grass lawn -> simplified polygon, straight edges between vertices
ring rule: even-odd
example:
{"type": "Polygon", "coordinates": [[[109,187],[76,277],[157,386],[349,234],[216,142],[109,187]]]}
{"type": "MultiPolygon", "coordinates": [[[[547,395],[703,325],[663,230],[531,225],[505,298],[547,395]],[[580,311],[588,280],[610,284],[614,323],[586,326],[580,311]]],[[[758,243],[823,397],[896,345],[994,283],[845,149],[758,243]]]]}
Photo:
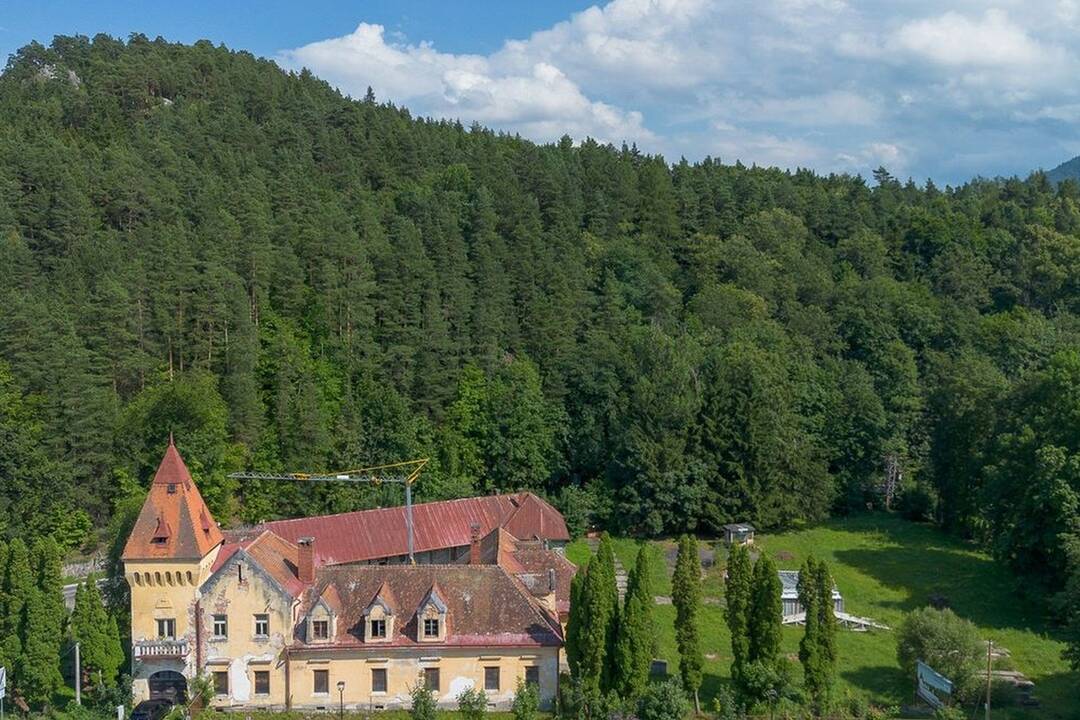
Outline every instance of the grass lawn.
{"type": "MultiPolygon", "coordinates": [[[[932,594],[943,595],[958,614],[975,622],[984,637],[1011,651],[1011,665],[1036,683],[1036,695],[1043,704],[1040,709],[995,711],[994,718],[1042,718],[1046,720],[1074,720],[1080,717],[1080,677],[1070,673],[1060,654],[1064,644],[1054,639],[1037,608],[1029,605],[1012,593],[1013,579],[989,557],[931,527],[907,522],[881,513],[836,520],[808,529],[757,537],[757,551],[770,553],[781,569],[797,569],[809,553],[828,561],[849,613],[874,619],[895,630],[863,633],[838,631],[840,688],[860,693],[881,704],[901,704],[911,699],[912,681],[903,676],[896,659],[896,630],[906,612],[925,605],[932,594]]],[[[728,681],[731,658],[729,636],[720,605],[705,605],[702,615],[703,649],[706,655],[703,695],[707,708],[719,685],[728,681]]],[[[674,608],[660,604],[657,608],[661,657],[668,660],[671,672],[676,672],[678,656],[674,641],[674,608]]],[[[722,597],[722,569],[726,554],[718,548],[715,566],[707,569],[703,581],[705,597],[722,597]]],[[[638,544],[630,539],[616,539],[614,550],[627,570],[632,567],[638,544]]],[[[656,594],[670,595],[669,563],[657,562],[656,594]]],[[[654,541],[648,545],[656,560],[673,558],[672,541],[654,541]]],[[[784,648],[795,657],[802,628],[784,628],[784,648]]],[[[567,550],[570,559],[579,563],[590,555],[588,546],[582,541],[574,542],[567,550]]]]}

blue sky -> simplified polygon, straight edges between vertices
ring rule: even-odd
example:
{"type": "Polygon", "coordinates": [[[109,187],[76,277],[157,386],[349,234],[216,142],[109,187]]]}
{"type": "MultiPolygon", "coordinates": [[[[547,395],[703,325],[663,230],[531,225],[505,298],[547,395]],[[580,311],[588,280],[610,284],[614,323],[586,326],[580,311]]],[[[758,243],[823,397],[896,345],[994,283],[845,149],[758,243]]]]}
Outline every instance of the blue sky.
{"type": "Polygon", "coordinates": [[[104,32],[122,37],[134,31],[184,42],[205,38],[274,59],[287,68],[308,67],[347,93],[360,96],[370,84],[380,99],[389,99],[422,114],[473,120],[545,142],[564,135],[630,143],[673,159],[712,156],[728,161],[863,173],[883,164],[897,175],[951,184],[975,176],[1022,174],[1035,167],[1049,167],[1080,153],[1080,84],[1080,0],[907,0],[903,3],[837,0],[612,0],[608,3],[417,0],[346,2],[58,2],[4,0],[0,5],[0,52],[7,54],[34,38],[46,42],[55,34],[104,32]]]}

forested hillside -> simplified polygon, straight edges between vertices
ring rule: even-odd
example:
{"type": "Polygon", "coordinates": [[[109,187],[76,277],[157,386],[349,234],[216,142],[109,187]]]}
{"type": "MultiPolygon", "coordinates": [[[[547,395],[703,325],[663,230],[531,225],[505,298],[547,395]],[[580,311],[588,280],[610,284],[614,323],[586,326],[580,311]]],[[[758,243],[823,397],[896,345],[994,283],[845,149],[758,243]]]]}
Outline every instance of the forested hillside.
{"type": "Polygon", "coordinates": [[[983,541],[1014,568],[1058,589],[1066,570],[1067,533],[1080,533],[1080,192],[1072,181],[1053,188],[1043,175],[943,189],[900,182],[881,169],[867,180],[702,161],[679,163],[585,140],[543,146],[476,127],[417,119],[374,98],[348,100],[308,73],[287,74],[268,61],[204,43],[186,46],[134,38],[64,38],[20,50],[0,78],[0,526],[7,536],[51,533],[69,547],[90,540],[147,482],[171,429],[219,520],[245,521],[398,501],[394,489],[237,484],[224,476],[234,468],[337,469],[428,455],[420,499],[527,488],[552,496],[573,520],[636,533],[709,532],[734,519],[774,529],[881,504],[886,465],[900,470],[895,508],[983,541]]]}

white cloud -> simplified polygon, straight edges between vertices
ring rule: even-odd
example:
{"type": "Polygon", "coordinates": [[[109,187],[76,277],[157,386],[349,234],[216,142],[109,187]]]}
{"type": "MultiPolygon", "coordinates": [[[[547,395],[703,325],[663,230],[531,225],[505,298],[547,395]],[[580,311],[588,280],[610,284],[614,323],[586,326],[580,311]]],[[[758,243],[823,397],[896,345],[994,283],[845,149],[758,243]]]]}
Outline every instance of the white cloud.
{"type": "Polygon", "coordinates": [[[553,140],[568,132],[579,137],[589,135],[605,141],[652,140],[654,136],[643,126],[641,114],[587,98],[578,85],[555,66],[543,61],[523,64],[511,72],[489,57],[441,53],[428,43],[402,44],[387,41],[383,26],[361,23],[351,34],[306,45],[282,54],[287,65],[308,67],[355,96],[361,96],[370,85],[378,96],[436,115],[486,123],[543,140],[553,140]]]}
{"type": "Polygon", "coordinates": [[[446,53],[418,39],[389,39],[381,26],[361,22],[353,33],[282,52],[281,59],[289,67],[305,66],[355,96],[372,86],[380,99],[390,99],[419,113],[483,123],[546,142],[566,134],[615,142],[636,142],[645,150],[696,159],[708,154],[755,163],[867,172],[880,164],[921,176],[947,172],[946,182],[971,175],[1017,172],[1052,161],[1076,141],[1064,126],[1076,118],[1080,92],[1073,79],[1080,68],[1080,0],[998,0],[990,7],[980,0],[909,0],[904,3],[856,3],[839,0],[616,0],[584,10],[524,38],[509,39],[488,55],[446,53]],[[1009,129],[1033,140],[1029,158],[1019,151],[1009,129]]]}

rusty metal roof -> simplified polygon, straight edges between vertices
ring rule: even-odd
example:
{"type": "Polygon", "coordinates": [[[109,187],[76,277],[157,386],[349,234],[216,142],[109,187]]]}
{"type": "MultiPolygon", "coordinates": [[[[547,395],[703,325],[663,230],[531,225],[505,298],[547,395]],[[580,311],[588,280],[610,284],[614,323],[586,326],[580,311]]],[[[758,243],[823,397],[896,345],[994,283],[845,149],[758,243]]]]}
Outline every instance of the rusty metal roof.
{"type": "MultiPolygon", "coordinates": [[[[484,536],[497,527],[505,527],[518,539],[569,540],[569,534],[561,514],[546,502],[530,493],[519,493],[416,504],[413,509],[415,553],[470,545],[473,526],[484,536]]],[[[315,565],[333,565],[407,555],[408,544],[404,506],[338,514],[267,522],[262,526],[292,543],[305,536],[314,537],[315,565]]]]}

